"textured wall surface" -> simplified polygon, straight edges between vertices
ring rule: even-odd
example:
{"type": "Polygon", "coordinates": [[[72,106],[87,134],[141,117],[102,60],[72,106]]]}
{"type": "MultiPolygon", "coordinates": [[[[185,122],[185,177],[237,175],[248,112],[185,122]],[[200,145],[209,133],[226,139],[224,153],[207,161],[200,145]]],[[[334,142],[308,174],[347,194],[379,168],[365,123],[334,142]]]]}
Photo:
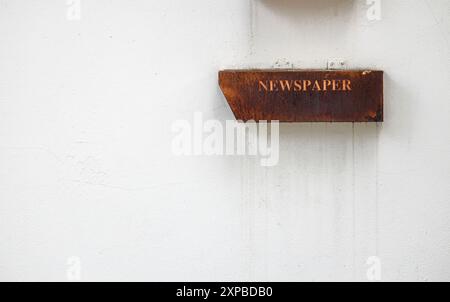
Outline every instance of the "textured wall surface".
{"type": "Polygon", "coordinates": [[[381,262],[382,281],[450,281],[450,35],[450,0],[382,0],[381,21],[369,21],[366,0],[164,0],[81,0],[81,19],[72,21],[73,1],[0,0],[0,281],[68,280],[74,258],[82,280],[129,281],[292,281],[367,280],[367,260],[375,255],[381,262]],[[276,167],[261,167],[257,158],[241,156],[179,157],[173,156],[171,124],[178,119],[192,120],[196,110],[208,118],[223,121],[234,118],[217,85],[217,71],[222,68],[271,67],[326,68],[327,58],[346,58],[349,68],[371,68],[385,70],[385,124],[293,124],[280,126],[280,161],[276,167]]]}

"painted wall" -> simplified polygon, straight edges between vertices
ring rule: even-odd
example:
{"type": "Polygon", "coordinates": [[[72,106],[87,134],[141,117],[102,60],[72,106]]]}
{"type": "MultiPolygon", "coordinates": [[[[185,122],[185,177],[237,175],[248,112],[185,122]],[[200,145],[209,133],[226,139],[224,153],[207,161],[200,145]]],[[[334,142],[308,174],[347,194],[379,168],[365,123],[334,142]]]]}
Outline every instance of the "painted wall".
{"type": "Polygon", "coordinates": [[[381,0],[381,21],[369,21],[367,15],[368,6],[364,0],[194,0],[126,0],[81,1],[80,15],[75,1],[0,0],[0,281],[68,280],[139,281],[368,281],[367,272],[380,272],[383,281],[450,281],[450,93],[448,87],[450,76],[450,0],[381,0]],[[345,58],[349,68],[385,69],[386,120],[384,124],[293,124],[280,127],[280,161],[276,167],[261,167],[257,158],[246,156],[177,157],[172,154],[172,124],[179,119],[193,120],[194,112],[202,112],[205,119],[229,120],[234,118],[217,85],[217,71],[224,67],[273,67],[326,68],[327,58],[345,58]]]}

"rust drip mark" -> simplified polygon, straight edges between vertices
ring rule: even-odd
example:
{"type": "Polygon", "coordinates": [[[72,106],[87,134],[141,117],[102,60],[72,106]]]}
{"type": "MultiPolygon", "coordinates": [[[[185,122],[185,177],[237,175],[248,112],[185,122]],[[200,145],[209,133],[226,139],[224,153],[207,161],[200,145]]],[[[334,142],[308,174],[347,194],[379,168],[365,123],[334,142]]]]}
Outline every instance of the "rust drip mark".
{"type": "Polygon", "coordinates": [[[219,84],[236,118],[245,121],[254,120],[258,121],[263,120],[271,121],[276,120],[283,122],[383,122],[383,71],[324,71],[302,70],[278,70],[225,70],[219,72],[219,84]]]}

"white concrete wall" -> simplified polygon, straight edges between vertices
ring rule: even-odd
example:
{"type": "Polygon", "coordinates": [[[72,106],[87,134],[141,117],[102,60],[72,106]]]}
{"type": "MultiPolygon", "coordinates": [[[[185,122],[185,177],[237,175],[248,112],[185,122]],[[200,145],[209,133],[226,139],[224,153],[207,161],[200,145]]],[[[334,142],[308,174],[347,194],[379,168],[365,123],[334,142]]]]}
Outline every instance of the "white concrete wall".
{"type": "Polygon", "coordinates": [[[66,280],[73,267],[70,257],[81,261],[81,280],[124,281],[290,281],[367,280],[367,258],[377,256],[381,261],[382,281],[450,281],[450,60],[450,0],[382,0],[382,21],[368,21],[366,0],[166,0],[82,0],[81,21],[68,21],[66,0],[0,0],[0,281],[66,280]],[[280,163],[274,168],[262,168],[257,159],[249,157],[175,157],[171,151],[171,124],[178,119],[193,120],[193,111],[202,111],[205,117],[223,121],[234,118],[217,86],[217,71],[222,68],[288,66],[303,68],[324,68],[329,57],[347,58],[349,67],[385,69],[386,120],[384,124],[308,124],[282,125],[280,132],[280,163]]]}

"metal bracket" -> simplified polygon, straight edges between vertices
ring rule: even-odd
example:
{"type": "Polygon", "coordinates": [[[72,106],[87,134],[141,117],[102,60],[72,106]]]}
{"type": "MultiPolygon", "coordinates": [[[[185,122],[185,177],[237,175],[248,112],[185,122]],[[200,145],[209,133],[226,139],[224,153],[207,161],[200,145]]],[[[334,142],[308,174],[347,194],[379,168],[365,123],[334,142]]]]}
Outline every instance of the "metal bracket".
{"type": "Polygon", "coordinates": [[[347,63],[345,59],[339,58],[332,58],[327,60],[327,69],[330,70],[342,70],[346,69],[347,65],[347,63]]]}

